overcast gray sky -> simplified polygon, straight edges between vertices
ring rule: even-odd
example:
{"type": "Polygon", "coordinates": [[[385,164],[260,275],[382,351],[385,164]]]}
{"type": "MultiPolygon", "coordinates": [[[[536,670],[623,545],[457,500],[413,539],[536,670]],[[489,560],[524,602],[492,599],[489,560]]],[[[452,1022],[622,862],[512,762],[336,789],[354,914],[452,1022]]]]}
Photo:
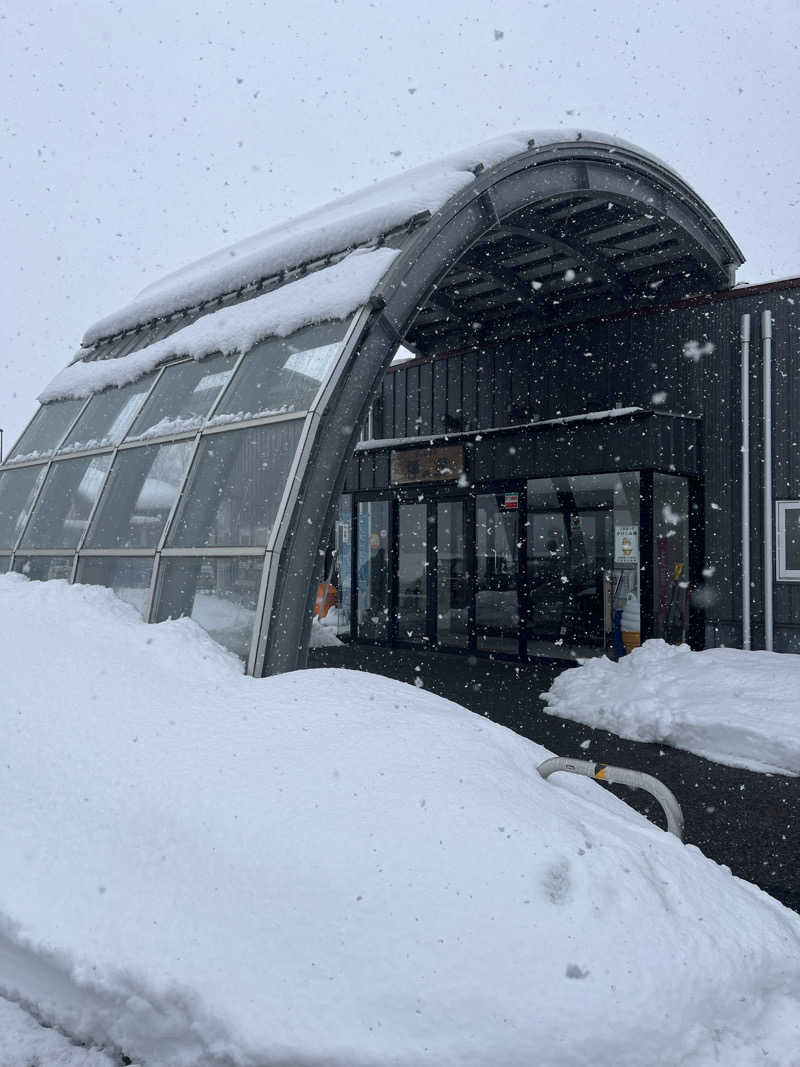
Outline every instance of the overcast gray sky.
{"type": "Polygon", "coordinates": [[[350,0],[236,0],[123,4],[120,0],[0,0],[0,207],[4,245],[0,331],[0,418],[9,446],[35,407],[35,395],[71,357],[85,329],[164,273],[283,218],[454,149],[515,128],[587,127],[631,139],[671,163],[716,210],[748,257],[739,279],[758,281],[800,273],[800,147],[798,140],[800,5],[797,0],[703,3],[698,0],[559,2],[408,0],[395,4],[350,0]]]}

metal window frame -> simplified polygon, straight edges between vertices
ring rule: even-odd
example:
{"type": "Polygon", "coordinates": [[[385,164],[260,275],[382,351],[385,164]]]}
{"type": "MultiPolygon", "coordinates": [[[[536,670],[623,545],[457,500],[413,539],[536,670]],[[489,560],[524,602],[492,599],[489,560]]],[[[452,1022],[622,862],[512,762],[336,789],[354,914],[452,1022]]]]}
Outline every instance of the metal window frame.
{"type": "MultiPolygon", "coordinates": [[[[153,373],[153,380],[149,389],[141,394],[143,398],[129,426],[118,442],[109,442],[104,445],[100,445],[97,450],[103,449],[116,451],[124,440],[155,389],[163,373],[164,365],[142,375],[143,379],[148,374],[153,373]]],[[[97,449],[74,449],[59,455],[59,451],[63,448],[66,441],[91,403],[97,396],[109,391],[115,386],[107,386],[106,388],[90,393],[81,411],[70,429],[69,433],[64,437],[55,452],[53,458],[64,458],[93,453],[97,449]]],[[[133,384],[140,379],[135,379],[125,385],[133,384]]]]}
{"type": "MultiPolygon", "coordinates": [[[[68,425],[62,436],[57,440],[57,444],[49,454],[51,458],[69,435],[91,399],[91,395],[84,399],[72,421],[68,425]]],[[[37,458],[24,459],[17,462],[8,458],[0,464],[4,468],[27,466],[43,462],[46,456],[42,455],[37,458]]],[[[13,448],[8,452],[10,457],[39,414],[47,404],[40,404],[39,408],[34,413],[15,442],[13,448]]],[[[81,398],[63,397],[51,403],[57,403],[63,400],[77,399],[81,398]]]]}
{"type": "MultiPolygon", "coordinates": [[[[226,383],[221,389],[199,427],[165,434],[129,438],[130,431],[169,368],[193,360],[184,356],[166,362],[156,369],[150,388],[144,392],[138,412],[124,437],[118,443],[61,452],[63,446],[96,394],[88,395],[48,456],[0,464],[0,472],[32,467],[43,468],[42,476],[15,544],[3,556],[8,558],[8,571],[13,570],[17,557],[72,557],[71,582],[76,582],[81,561],[85,558],[146,558],[152,560],[152,573],[144,618],[149,622],[155,618],[162,559],[207,557],[216,558],[264,558],[264,564],[257,594],[255,621],[248,658],[249,663],[256,643],[267,584],[272,544],[276,539],[279,520],[292,500],[292,486],[301,463],[299,455],[312,439],[315,410],[326,395],[332,374],[341,366],[342,349],[353,331],[355,313],[344,320],[345,330],[339,342],[339,351],[327,378],[321,381],[310,408],[217,424],[213,421],[236,380],[240,367],[253,348],[239,353],[226,383]],[[289,473],[281,493],[275,522],[267,545],[186,547],[167,547],[167,542],[183,499],[190,488],[196,471],[199,451],[205,437],[285,422],[303,422],[300,439],[292,457],[289,473]],[[88,546],[86,542],[119,454],[132,449],[173,444],[191,440],[192,446],[186,468],[157,545],[153,547],[96,548],[88,546]],[[22,542],[53,466],[57,463],[108,455],[111,460],[76,547],[71,549],[23,549],[22,542]]],[[[38,414],[38,408],[28,426],[38,414]]]]}
{"type": "MultiPolygon", "coordinates": [[[[303,429],[286,482],[284,492],[276,516],[266,554],[257,604],[256,618],[250,652],[247,663],[247,673],[259,676],[263,674],[270,628],[275,600],[278,595],[278,567],[290,530],[293,515],[297,508],[302,479],[314,451],[321,417],[332,404],[338,387],[350,364],[353,352],[372,314],[371,307],[361,306],[349,316],[340,344],[339,353],[307,412],[303,429]]],[[[319,559],[309,579],[309,587],[312,591],[319,569],[319,559]]],[[[339,495],[331,492],[330,505],[339,495]]],[[[351,427],[351,436],[356,435],[356,427],[351,427]]],[[[304,618],[299,624],[304,630],[304,618]]],[[[310,617],[307,626],[310,632],[310,617]]],[[[325,506],[326,513],[331,509],[325,506]]]]}
{"type": "Polygon", "coordinates": [[[800,569],[787,568],[786,561],[786,515],[788,511],[800,510],[800,499],[786,499],[775,501],[775,540],[776,570],[776,580],[781,582],[790,583],[800,582],[800,569]]]}

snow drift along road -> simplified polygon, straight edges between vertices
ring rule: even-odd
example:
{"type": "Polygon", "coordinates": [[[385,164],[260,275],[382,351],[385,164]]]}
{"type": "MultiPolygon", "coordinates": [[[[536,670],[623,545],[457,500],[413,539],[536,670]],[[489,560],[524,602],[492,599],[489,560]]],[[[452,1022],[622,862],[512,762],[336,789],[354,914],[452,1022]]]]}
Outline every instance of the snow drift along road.
{"type": "Polygon", "coordinates": [[[609,731],[630,740],[663,742],[720,763],[756,771],[800,776],[800,656],[722,648],[693,653],[686,645],[672,646],[661,640],[650,640],[616,663],[604,657],[587,660],[578,668],[570,668],[557,677],[548,692],[541,694],[549,713],[609,731]]]}
{"type": "Polygon", "coordinates": [[[0,611],[3,622],[0,860],[0,992],[26,999],[70,1033],[112,1043],[149,1065],[460,1065],[581,1065],[598,1059],[624,1067],[710,1063],[791,1065],[800,1054],[800,918],[638,816],[595,783],[563,776],[544,783],[535,771],[546,751],[440,698],[388,680],[336,669],[255,681],[188,619],[147,627],[106,589],[30,582],[12,574],[0,579],[0,611]]]}

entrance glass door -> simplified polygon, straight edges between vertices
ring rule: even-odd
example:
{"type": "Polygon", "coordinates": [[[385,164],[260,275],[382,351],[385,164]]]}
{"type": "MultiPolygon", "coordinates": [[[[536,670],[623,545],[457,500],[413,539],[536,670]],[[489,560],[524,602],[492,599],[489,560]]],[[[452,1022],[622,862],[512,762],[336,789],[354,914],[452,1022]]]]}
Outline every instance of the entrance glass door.
{"type": "Polygon", "coordinates": [[[357,540],[357,582],[356,586],[357,604],[357,638],[366,641],[386,641],[390,633],[390,604],[389,525],[390,503],[386,500],[367,500],[358,503],[357,540]]]}
{"type": "Polygon", "coordinates": [[[618,655],[639,640],[640,625],[639,588],[639,480],[636,472],[530,480],[527,493],[527,593],[528,599],[527,654],[574,658],[613,650],[618,655]]]}
{"type": "Polygon", "coordinates": [[[520,620],[519,597],[519,528],[519,493],[481,494],[476,497],[476,579],[475,624],[478,649],[518,653],[520,620]]]}
{"type": "Polygon", "coordinates": [[[466,534],[466,516],[467,502],[463,498],[438,502],[436,506],[437,529],[436,578],[436,633],[438,645],[447,647],[466,648],[469,644],[469,623],[471,592],[471,577],[469,569],[466,534]]]}
{"type": "Polygon", "coordinates": [[[397,545],[397,641],[419,643],[427,640],[427,608],[428,604],[427,585],[428,572],[427,553],[427,504],[423,503],[399,503],[398,508],[397,545]]]}

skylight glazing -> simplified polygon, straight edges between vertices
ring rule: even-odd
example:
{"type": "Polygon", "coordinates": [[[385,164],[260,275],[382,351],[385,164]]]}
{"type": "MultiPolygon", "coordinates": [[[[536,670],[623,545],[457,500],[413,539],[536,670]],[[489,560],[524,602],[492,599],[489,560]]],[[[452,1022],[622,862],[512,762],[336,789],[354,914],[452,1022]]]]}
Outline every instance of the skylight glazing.
{"type": "Polygon", "coordinates": [[[93,396],[64,443],[60,451],[86,450],[116,445],[121,441],[129,429],[152,385],[154,376],[150,374],[122,388],[110,388],[93,396]]]}
{"type": "Polygon", "coordinates": [[[85,401],[72,399],[53,402],[42,406],[38,411],[8,457],[8,461],[20,462],[28,459],[49,456],[54,451],[84,405],[85,401]]]}

